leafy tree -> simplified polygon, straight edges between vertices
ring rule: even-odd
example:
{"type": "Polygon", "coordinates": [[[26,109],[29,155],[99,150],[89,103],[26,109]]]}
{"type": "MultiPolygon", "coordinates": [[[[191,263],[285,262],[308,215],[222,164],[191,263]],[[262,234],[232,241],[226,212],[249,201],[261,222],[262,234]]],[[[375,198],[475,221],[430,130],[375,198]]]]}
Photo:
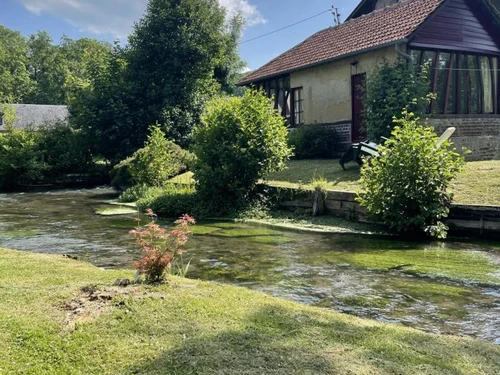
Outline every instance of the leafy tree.
{"type": "Polygon", "coordinates": [[[197,123],[202,112],[204,103],[217,92],[218,86],[214,76],[217,69],[217,77],[226,84],[232,72],[230,67],[236,55],[236,41],[241,31],[241,21],[234,20],[228,29],[225,19],[225,11],[216,0],[150,0],[144,17],[135,25],[134,30],[129,39],[128,59],[129,63],[128,75],[133,89],[136,131],[145,133],[148,124],[159,122],[164,125],[168,137],[182,145],[187,145],[193,126],[197,123]]]}
{"type": "Polygon", "coordinates": [[[82,38],[74,40],[64,35],[59,46],[59,54],[66,63],[63,91],[65,103],[70,104],[72,103],[80,90],[84,90],[88,88],[92,89],[95,75],[106,69],[109,60],[113,52],[113,48],[111,44],[93,39],[87,38],[82,38]]]}
{"type": "Polygon", "coordinates": [[[237,208],[246,204],[254,191],[258,180],[265,177],[268,173],[285,168],[285,162],[291,154],[291,150],[287,144],[287,131],[284,120],[273,108],[270,100],[261,92],[253,90],[247,90],[243,97],[228,97],[214,99],[208,104],[200,125],[194,131],[194,151],[198,159],[194,171],[198,184],[197,188],[203,202],[211,202],[215,209],[223,211],[232,208],[237,208]]]}
{"type": "Polygon", "coordinates": [[[0,25],[0,103],[17,102],[22,102],[26,94],[30,89],[30,79],[28,71],[26,67],[27,63],[27,47],[26,40],[19,32],[10,30],[0,25]]]}
{"type": "Polygon", "coordinates": [[[45,31],[40,31],[29,37],[27,44],[28,44],[28,68],[33,85],[32,89],[25,99],[26,102],[34,104],[65,104],[63,89],[66,67],[66,63],[59,54],[58,47],[53,45],[53,41],[49,34],[45,31]]]}
{"type": "Polygon", "coordinates": [[[214,75],[221,87],[221,91],[230,95],[234,95],[241,91],[236,85],[242,76],[241,72],[246,65],[241,59],[238,52],[238,45],[241,38],[244,24],[244,20],[240,15],[236,15],[228,21],[228,31],[225,36],[226,40],[224,44],[224,51],[221,59],[217,64],[214,75]]]}
{"type": "Polygon", "coordinates": [[[401,60],[394,64],[386,63],[379,68],[379,70],[369,77],[366,82],[364,102],[365,107],[364,120],[364,126],[366,127],[368,138],[375,141],[379,140],[381,136],[389,137],[395,124],[394,117],[399,115],[404,108],[420,117],[425,113],[430,102],[434,95],[430,93],[430,85],[428,77],[428,69],[426,65],[422,68],[417,68],[410,64],[405,60],[401,60]]]}
{"type": "Polygon", "coordinates": [[[87,88],[93,84],[93,74],[97,71],[105,68],[108,59],[112,51],[111,47],[108,43],[86,38],[75,40],[63,35],[60,45],[56,46],[47,31],[39,31],[28,38],[28,67],[33,87],[26,99],[27,102],[37,104],[70,104],[79,90],[87,88]]]}
{"type": "Polygon", "coordinates": [[[113,52],[108,59],[105,68],[93,67],[89,70],[94,78],[92,84],[78,90],[70,108],[72,124],[77,128],[82,129],[94,143],[95,151],[100,153],[114,164],[126,158],[143,145],[146,139],[146,134],[136,128],[131,115],[130,104],[131,97],[128,93],[129,85],[126,79],[127,62],[122,49],[119,45],[115,45],[113,52]]]}
{"type": "Polygon", "coordinates": [[[399,233],[408,234],[426,233],[436,237],[442,238],[446,237],[447,227],[440,221],[448,215],[452,198],[452,194],[448,190],[450,184],[464,164],[464,159],[455,149],[451,149],[448,141],[441,145],[437,145],[438,137],[432,128],[422,126],[412,113],[403,112],[403,118],[395,121],[399,125],[394,128],[391,138],[378,148],[379,156],[371,157],[363,166],[361,170],[361,192],[357,199],[373,217],[384,222],[399,233]]]}

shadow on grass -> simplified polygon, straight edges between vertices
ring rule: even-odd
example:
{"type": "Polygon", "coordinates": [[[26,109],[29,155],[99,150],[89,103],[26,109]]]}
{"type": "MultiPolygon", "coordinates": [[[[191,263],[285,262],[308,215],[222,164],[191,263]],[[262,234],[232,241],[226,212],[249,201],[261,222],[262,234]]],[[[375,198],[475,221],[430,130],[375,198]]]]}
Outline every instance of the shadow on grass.
{"type": "Polygon", "coordinates": [[[483,368],[485,374],[494,374],[490,370],[500,363],[495,357],[498,352],[495,347],[480,342],[473,348],[474,342],[445,341],[445,337],[424,334],[417,331],[401,330],[375,324],[365,324],[350,318],[325,319],[319,314],[306,314],[279,306],[268,305],[246,319],[244,326],[215,333],[206,329],[194,328],[177,348],[162,354],[152,361],[138,364],[128,369],[127,374],[272,374],[280,375],[299,374],[470,374],[461,359],[467,358],[467,364],[475,368],[483,368]]]}
{"type": "Polygon", "coordinates": [[[167,352],[152,361],[130,369],[127,373],[134,374],[279,374],[337,374],[336,366],[325,358],[320,351],[304,347],[297,341],[303,330],[295,320],[286,317],[287,312],[283,309],[269,307],[261,310],[256,314],[250,317],[244,329],[227,330],[216,334],[209,332],[200,332],[192,338],[187,338],[182,345],[175,350],[167,352]]]}

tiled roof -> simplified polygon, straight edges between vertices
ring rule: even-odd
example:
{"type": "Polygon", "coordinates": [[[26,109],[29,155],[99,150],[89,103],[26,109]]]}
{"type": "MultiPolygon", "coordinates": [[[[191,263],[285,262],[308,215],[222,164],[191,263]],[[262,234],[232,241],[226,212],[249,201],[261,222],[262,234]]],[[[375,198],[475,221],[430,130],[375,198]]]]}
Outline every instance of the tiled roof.
{"type": "MultiPolygon", "coordinates": [[[[69,117],[69,111],[67,106],[63,105],[44,105],[22,104],[11,104],[16,110],[16,116],[14,121],[13,128],[18,130],[25,129],[35,130],[45,126],[50,126],[60,122],[67,122],[69,117]]],[[[6,126],[0,126],[0,131],[4,131],[6,126]]]]}
{"type": "Polygon", "coordinates": [[[444,0],[402,0],[398,3],[351,20],[338,26],[325,29],[316,33],[300,44],[279,56],[260,68],[242,78],[239,84],[244,84],[257,81],[268,77],[286,73],[344,56],[349,54],[383,45],[403,39],[411,35],[417,28],[444,0]]]}

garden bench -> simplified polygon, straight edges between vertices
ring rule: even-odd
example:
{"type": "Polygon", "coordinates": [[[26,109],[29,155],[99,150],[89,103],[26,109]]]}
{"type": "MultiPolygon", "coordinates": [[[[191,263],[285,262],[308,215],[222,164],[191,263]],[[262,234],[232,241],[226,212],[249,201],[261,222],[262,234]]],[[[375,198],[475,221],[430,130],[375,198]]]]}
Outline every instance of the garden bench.
{"type": "MultiPolygon", "coordinates": [[[[346,152],[342,156],[339,161],[339,163],[344,170],[346,170],[344,164],[351,161],[357,161],[358,165],[362,165],[363,161],[362,160],[361,155],[369,156],[373,156],[378,155],[377,148],[381,145],[368,140],[366,141],[352,144],[346,152]]],[[[381,137],[382,142],[386,142],[387,138],[381,137]]]]}

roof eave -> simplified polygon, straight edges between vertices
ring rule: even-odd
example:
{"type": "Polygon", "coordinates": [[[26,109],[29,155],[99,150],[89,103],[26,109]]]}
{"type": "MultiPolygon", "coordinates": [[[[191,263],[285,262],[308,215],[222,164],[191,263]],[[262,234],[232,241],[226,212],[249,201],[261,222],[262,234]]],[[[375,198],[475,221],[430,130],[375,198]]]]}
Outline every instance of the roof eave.
{"type": "Polygon", "coordinates": [[[327,64],[336,61],[359,55],[360,54],[365,53],[399,44],[408,42],[408,38],[403,38],[397,40],[359,50],[353,52],[317,62],[292,69],[282,71],[278,73],[264,76],[251,80],[241,81],[237,83],[237,86],[243,86],[272,78],[273,78],[299,71],[312,68],[317,66],[327,64]]]}

